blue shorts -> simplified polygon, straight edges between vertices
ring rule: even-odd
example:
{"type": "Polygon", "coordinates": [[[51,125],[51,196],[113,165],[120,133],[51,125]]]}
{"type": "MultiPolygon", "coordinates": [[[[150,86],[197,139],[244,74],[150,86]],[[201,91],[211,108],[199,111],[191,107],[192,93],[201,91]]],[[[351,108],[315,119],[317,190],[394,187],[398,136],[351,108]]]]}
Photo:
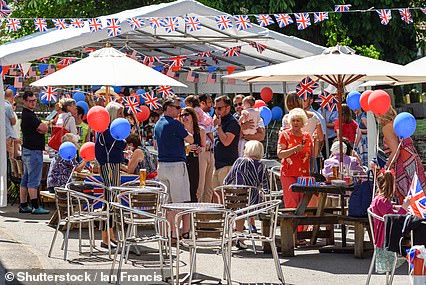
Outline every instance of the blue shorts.
{"type": "Polygon", "coordinates": [[[43,163],[43,150],[33,150],[22,148],[22,159],[24,168],[24,172],[21,181],[21,187],[33,188],[37,189],[39,187],[42,175],[43,163]]]}

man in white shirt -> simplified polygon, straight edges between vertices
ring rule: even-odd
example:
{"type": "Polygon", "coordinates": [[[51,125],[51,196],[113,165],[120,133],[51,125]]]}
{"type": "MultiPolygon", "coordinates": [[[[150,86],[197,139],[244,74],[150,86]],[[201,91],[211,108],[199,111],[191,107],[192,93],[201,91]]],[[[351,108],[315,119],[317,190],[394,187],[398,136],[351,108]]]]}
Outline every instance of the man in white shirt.
{"type": "Polygon", "coordinates": [[[14,99],[14,91],[8,88],[5,92],[5,116],[6,138],[6,147],[9,158],[16,158],[18,155],[20,144],[20,140],[14,128],[17,122],[17,117],[14,111],[13,106],[15,104],[14,99]]]}

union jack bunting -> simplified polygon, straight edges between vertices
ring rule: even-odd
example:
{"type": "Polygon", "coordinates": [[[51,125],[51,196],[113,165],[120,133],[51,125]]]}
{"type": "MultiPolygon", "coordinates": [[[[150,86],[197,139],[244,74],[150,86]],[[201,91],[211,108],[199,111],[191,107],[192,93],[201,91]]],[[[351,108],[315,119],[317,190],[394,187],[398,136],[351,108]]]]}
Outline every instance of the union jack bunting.
{"type": "Polygon", "coordinates": [[[68,24],[66,23],[65,19],[52,19],[52,21],[54,25],[57,28],[55,29],[62,30],[68,28],[68,24]]]}
{"type": "Polygon", "coordinates": [[[232,24],[230,16],[222,15],[218,15],[220,16],[215,16],[215,20],[217,25],[220,30],[225,30],[231,28],[232,28],[232,24]]]}
{"type": "Polygon", "coordinates": [[[398,9],[399,12],[401,16],[401,20],[403,20],[407,24],[411,24],[413,23],[413,19],[411,13],[408,8],[404,8],[402,9],[398,9]]]}
{"type": "Polygon", "coordinates": [[[34,19],[34,21],[35,29],[40,32],[48,31],[47,30],[47,24],[45,19],[39,18],[38,18],[34,19]]]}
{"type": "Polygon", "coordinates": [[[261,27],[265,27],[270,25],[274,23],[270,15],[266,14],[262,14],[258,15],[255,15],[256,19],[258,23],[261,27]]]}
{"type": "Polygon", "coordinates": [[[70,21],[70,26],[74,27],[75,28],[83,28],[84,26],[84,20],[79,18],[71,18],[70,21]]]}
{"type": "Polygon", "coordinates": [[[331,112],[332,111],[337,107],[337,102],[333,94],[330,93],[326,91],[323,91],[321,95],[319,95],[317,99],[314,101],[317,103],[319,103],[321,108],[326,109],[331,112]]]}
{"type": "Polygon", "coordinates": [[[201,67],[206,65],[207,64],[207,60],[205,59],[197,59],[195,60],[191,60],[191,61],[190,65],[192,66],[196,66],[201,67]]]}
{"type": "Polygon", "coordinates": [[[416,216],[423,218],[425,218],[426,216],[426,198],[420,182],[418,178],[417,173],[415,173],[410,187],[411,202],[410,203],[410,212],[416,216]]]}
{"type": "Polygon", "coordinates": [[[211,57],[211,52],[201,52],[196,55],[199,57],[211,57]]]}
{"type": "Polygon", "coordinates": [[[266,45],[255,42],[250,42],[250,46],[254,47],[261,55],[262,53],[267,47],[266,45]]]}
{"type": "Polygon", "coordinates": [[[138,60],[138,52],[135,50],[129,50],[125,52],[126,56],[135,60],[138,60]]]}
{"type": "Polygon", "coordinates": [[[289,14],[274,14],[274,16],[280,28],[283,28],[288,25],[293,23],[293,20],[289,14]]]}
{"type": "Polygon", "coordinates": [[[56,98],[57,93],[56,89],[50,86],[46,86],[48,87],[43,87],[43,89],[40,98],[42,100],[44,100],[48,102],[57,102],[57,96],[56,98]]]}
{"type": "Polygon", "coordinates": [[[9,6],[7,6],[5,1],[2,1],[1,5],[0,6],[0,17],[6,18],[10,16],[9,15],[13,12],[7,7],[9,6]]]}
{"type": "Polygon", "coordinates": [[[179,70],[184,64],[187,57],[186,55],[179,55],[181,56],[176,56],[170,57],[170,68],[174,70],[175,71],[179,70]]]}
{"type": "Polygon", "coordinates": [[[134,96],[130,96],[128,97],[123,99],[123,104],[126,109],[127,109],[128,113],[136,114],[142,111],[137,100],[134,96]]]}
{"type": "Polygon", "coordinates": [[[295,13],[296,22],[298,30],[302,30],[305,29],[311,25],[309,13],[295,13]]]}
{"type": "Polygon", "coordinates": [[[170,86],[159,86],[157,89],[158,94],[162,96],[162,98],[164,98],[170,96],[175,95],[174,91],[173,90],[170,86]]]}
{"type": "Polygon", "coordinates": [[[40,62],[48,63],[50,58],[49,56],[45,57],[42,57],[37,60],[40,62]]]}
{"type": "Polygon", "coordinates": [[[157,17],[151,17],[153,18],[149,18],[148,21],[149,22],[151,27],[154,29],[156,29],[160,27],[161,25],[161,20],[157,17]]]}
{"type": "Polygon", "coordinates": [[[91,33],[92,32],[96,32],[100,30],[102,30],[102,24],[100,19],[98,18],[91,18],[89,19],[88,20],[88,25],[91,33]]]}
{"type": "Polygon", "coordinates": [[[6,26],[7,26],[9,32],[16,31],[20,29],[21,29],[21,24],[19,19],[13,18],[9,18],[8,17],[6,26]]]}
{"type": "Polygon", "coordinates": [[[344,5],[335,5],[335,7],[334,11],[337,12],[349,12],[350,8],[351,8],[351,4],[346,4],[344,5]]]}
{"type": "Polygon", "coordinates": [[[391,10],[389,9],[379,9],[381,10],[377,10],[377,12],[379,15],[380,20],[382,25],[388,25],[392,17],[391,14],[391,10]]]}
{"type": "Polygon", "coordinates": [[[107,24],[106,28],[108,33],[108,36],[113,37],[117,36],[121,34],[121,29],[120,22],[117,18],[113,18],[111,19],[107,19],[107,24]]]}
{"type": "Polygon", "coordinates": [[[307,78],[302,79],[302,81],[298,83],[298,84],[296,87],[296,91],[298,96],[303,98],[305,101],[308,97],[309,94],[310,96],[317,87],[318,89],[319,84],[314,81],[309,77],[305,77],[307,78]]]}
{"type": "Polygon", "coordinates": [[[169,18],[164,18],[162,21],[162,25],[165,29],[167,33],[170,33],[174,31],[178,28],[179,24],[178,19],[177,17],[167,17],[169,18]]]}
{"type": "Polygon", "coordinates": [[[151,92],[146,92],[146,93],[141,95],[142,98],[144,99],[145,103],[150,109],[151,110],[159,109],[162,105],[159,102],[159,100],[155,95],[153,91],[149,91],[151,92]]]}
{"type": "Polygon", "coordinates": [[[252,27],[252,26],[249,19],[247,15],[237,15],[233,17],[235,18],[234,19],[235,25],[237,30],[242,31],[240,30],[245,30],[252,27]]]}
{"type": "Polygon", "coordinates": [[[85,48],[84,48],[83,52],[87,55],[89,55],[93,52],[97,50],[95,48],[87,47],[85,48]]]}
{"type": "Polygon", "coordinates": [[[425,15],[426,13],[426,8],[421,8],[421,10],[425,15]]]}
{"type": "Polygon", "coordinates": [[[184,18],[186,27],[189,31],[189,32],[193,32],[197,31],[201,29],[201,25],[200,20],[196,17],[186,17],[184,18]]]}
{"type": "Polygon", "coordinates": [[[223,54],[224,58],[225,57],[240,56],[241,48],[241,46],[234,46],[236,47],[227,48],[223,54]]]}
{"type": "Polygon", "coordinates": [[[143,56],[142,59],[142,63],[150,67],[152,66],[154,62],[160,62],[160,58],[156,56],[143,56]]]}
{"type": "Polygon", "coordinates": [[[213,61],[214,62],[218,65],[219,65],[219,61],[217,57],[215,56],[211,56],[211,58],[213,61]]]}
{"type": "Polygon", "coordinates": [[[76,60],[78,59],[75,57],[64,57],[63,59],[62,57],[58,63],[58,67],[60,65],[67,66],[71,64],[76,60]]]}
{"type": "Polygon", "coordinates": [[[144,23],[143,19],[139,18],[129,18],[131,19],[127,19],[127,21],[129,24],[132,30],[136,30],[142,28],[144,25],[144,23]]]}
{"type": "Polygon", "coordinates": [[[318,23],[323,21],[329,19],[329,17],[328,12],[315,12],[314,15],[314,23],[318,23]]]}

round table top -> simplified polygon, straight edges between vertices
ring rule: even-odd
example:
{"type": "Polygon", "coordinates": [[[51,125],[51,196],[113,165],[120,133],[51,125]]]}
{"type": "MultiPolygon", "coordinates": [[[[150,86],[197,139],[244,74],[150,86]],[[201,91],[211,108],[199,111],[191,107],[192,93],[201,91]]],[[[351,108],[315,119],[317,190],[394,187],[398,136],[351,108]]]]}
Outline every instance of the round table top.
{"type": "Polygon", "coordinates": [[[190,203],[170,203],[162,205],[162,208],[169,210],[183,210],[198,209],[219,208],[224,208],[224,205],[215,203],[208,203],[196,202],[192,202],[190,203]]]}

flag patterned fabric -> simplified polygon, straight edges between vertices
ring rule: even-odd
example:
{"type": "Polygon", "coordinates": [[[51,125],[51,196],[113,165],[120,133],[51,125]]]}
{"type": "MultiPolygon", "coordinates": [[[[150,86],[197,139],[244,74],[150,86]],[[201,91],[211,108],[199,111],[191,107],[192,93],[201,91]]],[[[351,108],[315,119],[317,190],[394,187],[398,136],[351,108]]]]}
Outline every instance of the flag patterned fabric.
{"type": "Polygon", "coordinates": [[[415,172],[410,188],[410,193],[411,197],[410,208],[411,213],[418,217],[425,218],[426,216],[426,199],[425,194],[421,186],[420,182],[416,173],[415,172]]]}
{"type": "Polygon", "coordinates": [[[217,79],[217,74],[215,73],[209,73],[207,77],[206,83],[212,84],[216,83],[217,79]]]}
{"type": "Polygon", "coordinates": [[[173,90],[170,86],[159,86],[157,89],[158,94],[162,96],[163,98],[174,95],[175,94],[173,90]]]}
{"type": "Polygon", "coordinates": [[[45,19],[41,18],[38,18],[34,19],[34,25],[36,30],[40,32],[48,31],[47,30],[47,23],[45,19]]]}
{"type": "Polygon", "coordinates": [[[84,48],[83,52],[87,55],[90,55],[92,52],[96,51],[96,48],[95,48],[88,47],[84,48]]]}
{"type": "Polygon", "coordinates": [[[135,60],[139,59],[138,58],[138,52],[135,50],[130,50],[125,52],[126,56],[135,60]]]}
{"type": "Polygon", "coordinates": [[[250,46],[254,47],[261,55],[262,53],[267,47],[266,45],[255,42],[250,42],[250,46]]]}
{"type": "Polygon", "coordinates": [[[76,28],[78,28],[79,29],[84,27],[84,20],[79,18],[71,18],[70,21],[70,26],[76,28]]]}
{"type": "Polygon", "coordinates": [[[315,12],[314,15],[314,23],[318,23],[323,21],[329,19],[329,17],[328,12],[315,12]]]}
{"type": "Polygon", "coordinates": [[[198,83],[199,79],[199,74],[195,72],[191,71],[189,71],[186,79],[188,82],[197,83],[198,83]]]}
{"type": "Polygon", "coordinates": [[[23,86],[23,77],[19,76],[15,76],[14,81],[14,87],[17,88],[22,88],[23,86]]]}
{"type": "Polygon", "coordinates": [[[401,16],[401,20],[403,20],[407,24],[411,24],[413,23],[413,19],[411,13],[408,8],[404,8],[402,9],[398,9],[399,12],[401,16]]]}
{"type": "Polygon", "coordinates": [[[162,20],[162,25],[165,29],[167,33],[170,33],[174,31],[178,28],[179,24],[178,19],[177,17],[169,17],[162,20]]]}
{"type": "Polygon", "coordinates": [[[200,52],[196,55],[199,57],[211,57],[211,52],[200,52]]]}
{"type": "Polygon", "coordinates": [[[382,25],[388,25],[392,17],[391,14],[391,10],[389,9],[379,9],[381,10],[377,10],[377,12],[379,15],[380,20],[382,25]]]}
{"type": "Polygon", "coordinates": [[[314,81],[309,77],[307,77],[303,79],[302,80],[296,87],[296,91],[298,96],[303,98],[305,101],[308,97],[309,94],[310,96],[317,87],[318,89],[319,84],[314,81]]]}
{"type": "Polygon", "coordinates": [[[7,3],[6,2],[2,0],[0,4],[0,17],[6,18],[9,17],[9,16],[12,12],[7,5],[7,3]]]}
{"type": "Polygon", "coordinates": [[[137,100],[134,96],[130,96],[128,97],[123,99],[123,104],[126,109],[127,109],[128,113],[135,114],[141,112],[141,109],[137,100]]]}
{"type": "Polygon", "coordinates": [[[206,65],[207,64],[207,60],[205,59],[198,59],[194,60],[191,60],[191,61],[190,65],[193,66],[201,67],[206,65]]]}
{"type": "Polygon", "coordinates": [[[90,18],[89,20],[88,18],[88,23],[90,31],[91,32],[96,32],[100,30],[102,30],[102,24],[100,19],[98,18],[90,18]]]}
{"type": "Polygon", "coordinates": [[[309,13],[295,13],[296,22],[298,30],[302,30],[305,29],[311,25],[309,13]]]}
{"type": "Polygon", "coordinates": [[[200,20],[196,17],[186,17],[184,18],[186,27],[187,28],[189,32],[193,32],[197,31],[201,29],[201,25],[200,20]]]}
{"type": "Polygon", "coordinates": [[[156,62],[160,62],[160,61],[159,57],[155,56],[143,56],[142,59],[142,63],[150,67],[156,62]]]}
{"type": "Polygon", "coordinates": [[[319,95],[317,99],[314,101],[317,103],[319,103],[321,108],[326,109],[331,112],[332,111],[337,107],[337,102],[333,94],[330,93],[326,91],[323,91],[321,95],[319,95]]]}
{"type": "Polygon", "coordinates": [[[351,4],[346,4],[344,5],[335,5],[335,7],[334,11],[337,12],[349,12],[350,8],[351,8],[351,4]]]}
{"type": "Polygon", "coordinates": [[[237,15],[233,17],[235,18],[234,19],[235,25],[237,30],[242,31],[240,30],[245,30],[252,27],[252,26],[249,19],[247,15],[237,15]]]}
{"type": "Polygon", "coordinates": [[[174,56],[169,59],[171,63],[170,64],[170,68],[174,70],[175,71],[179,70],[184,64],[185,60],[186,60],[187,56],[183,55],[179,56],[174,56]]]}
{"type": "Polygon", "coordinates": [[[7,26],[9,32],[16,31],[20,29],[21,28],[21,24],[19,19],[13,18],[9,18],[8,17],[6,26],[7,26]]]}
{"type": "Polygon", "coordinates": [[[63,66],[67,66],[73,63],[77,58],[75,57],[64,57],[63,59],[62,57],[58,63],[58,66],[62,65],[63,66]]]}
{"type": "Polygon", "coordinates": [[[146,92],[146,93],[141,95],[142,98],[144,99],[145,103],[150,109],[151,110],[159,109],[162,105],[159,103],[159,99],[155,96],[154,92],[150,91],[151,92],[146,92]]]}
{"type": "Polygon", "coordinates": [[[274,16],[280,28],[283,28],[288,25],[293,23],[293,20],[290,15],[286,14],[275,14],[274,16]]]}
{"type": "Polygon", "coordinates": [[[153,18],[149,18],[148,21],[149,22],[151,27],[154,29],[156,29],[160,27],[161,25],[161,20],[157,17],[151,17],[153,18]]]}
{"type": "Polygon", "coordinates": [[[57,28],[55,29],[62,30],[68,28],[68,24],[66,23],[65,19],[52,19],[52,21],[54,25],[57,28]]]}
{"type": "Polygon", "coordinates": [[[43,89],[41,95],[41,100],[44,100],[48,102],[57,102],[57,96],[56,98],[57,93],[56,89],[50,86],[46,86],[48,87],[43,87],[43,89]]]}
{"type": "Polygon", "coordinates": [[[225,57],[240,56],[241,48],[241,46],[237,46],[235,47],[227,48],[223,54],[224,58],[225,57]]]}
{"type": "Polygon", "coordinates": [[[232,23],[230,17],[231,16],[222,15],[218,15],[220,16],[216,16],[215,19],[217,25],[219,29],[223,31],[224,30],[231,28],[232,28],[232,23]]]}
{"type": "Polygon", "coordinates": [[[117,36],[121,34],[121,25],[120,21],[116,18],[111,18],[113,19],[107,19],[107,24],[106,28],[108,33],[108,36],[113,37],[117,36]]]}
{"type": "Polygon", "coordinates": [[[50,58],[48,55],[47,57],[43,57],[38,59],[39,62],[48,63],[50,58]]]}
{"type": "Polygon", "coordinates": [[[129,18],[131,19],[127,19],[127,21],[129,24],[132,30],[136,30],[142,28],[144,25],[144,23],[143,19],[139,18],[129,18]]]}
{"type": "Polygon", "coordinates": [[[270,25],[274,23],[270,15],[266,14],[262,14],[258,15],[255,15],[256,19],[258,23],[261,27],[265,27],[270,25]]]}

